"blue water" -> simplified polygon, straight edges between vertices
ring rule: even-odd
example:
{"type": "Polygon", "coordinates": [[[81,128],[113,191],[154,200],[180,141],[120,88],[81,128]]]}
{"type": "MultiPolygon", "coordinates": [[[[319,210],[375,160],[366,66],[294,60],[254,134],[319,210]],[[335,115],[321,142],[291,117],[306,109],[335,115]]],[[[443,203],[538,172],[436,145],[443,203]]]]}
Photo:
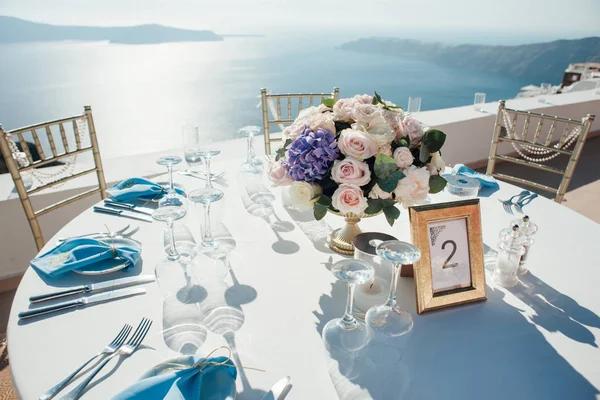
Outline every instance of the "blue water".
{"type": "Polygon", "coordinates": [[[10,44],[0,45],[0,122],[6,130],[81,112],[84,104],[92,105],[102,152],[104,158],[149,152],[179,147],[181,126],[187,122],[199,125],[207,141],[233,138],[238,127],[250,124],[262,125],[260,110],[257,106],[261,87],[266,87],[273,92],[323,92],[339,86],[342,97],[376,90],[385,98],[405,107],[409,96],[422,96],[422,111],[472,104],[474,92],[486,92],[488,102],[516,96],[521,86],[531,83],[490,73],[445,67],[417,60],[349,52],[336,48],[344,39],[323,39],[287,38],[279,36],[256,38],[227,38],[224,42],[178,43],[151,45],[122,45],[99,42],[90,43],[76,42],[10,44]]]}

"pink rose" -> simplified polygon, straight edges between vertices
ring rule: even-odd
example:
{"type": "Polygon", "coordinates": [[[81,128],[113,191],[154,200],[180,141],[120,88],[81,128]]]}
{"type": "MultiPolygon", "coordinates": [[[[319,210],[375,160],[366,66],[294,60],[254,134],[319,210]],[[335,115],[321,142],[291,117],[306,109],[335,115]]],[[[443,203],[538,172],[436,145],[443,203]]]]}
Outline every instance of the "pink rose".
{"type": "Polygon", "coordinates": [[[354,118],[356,122],[362,125],[366,126],[375,118],[382,116],[381,109],[371,104],[355,103],[353,111],[354,118]]]}
{"type": "Polygon", "coordinates": [[[393,156],[397,166],[402,169],[410,167],[413,164],[414,158],[409,148],[405,147],[399,147],[394,151],[393,156]]]}
{"type": "Polygon", "coordinates": [[[371,178],[371,173],[368,165],[364,162],[348,157],[342,160],[336,160],[333,165],[331,175],[333,181],[340,184],[344,183],[357,185],[358,186],[363,186],[370,182],[371,178]]]}
{"type": "Polygon", "coordinates": [[[357,103],[368,104],[372,104],[373,98],[373,96],[365,94],[361,95],[356,95],[352,98],[356,104],[357,103]]]}
{"type": "Polygon", "coordinates": [[[400,180],[394,192],[397,201],[402,202],[403,206],[407,207],[411,205],[416,204],[425,200],[429,192],[429,182],[430,174],[426,167],[418,168],[415,166],[410,166],[408,169],[404,170],[405,178],[400,180]]]}
{"type": "Polygon", "coordinates": [[[391,143],[390,145],[389,143],[379,147],[377,154],[384,154],[389,156],[392,157],[392,150],[391,143]]]}
{"type": "Polygon", "coordinates": [[[419,143],[424,135],[424,131],[421,123],[417,120],[410,114],[406,114],[401,123],[400,124],[400,130],[403,136],[409,136],[410,142],[412,144],[419,143]]]}
{"type": "Polygon", "coordinates": [[[306,126],[304,121],[296,121],[289,126],[285,128],[282,132],[282,137],[284,141],[288,140],[289,139],[294,140],[302,133],[306,126]]]}
{"type": "Polygon", "coordinates": [[[374,156],[377,153],[378,147],[377,143],[366,133],[352,129],[345,129],[340,134],[338,141],[338,147],[343,154],[348,157],[351,157],[358,160],[364,160],[374,156]]]}
{"type": "Polygon", "coordinates": [[[272,163],[269,169],[269,178],[273,184],[273,187],[290,185],[294,181],[288,173],[288,166],[281,161],[277,161],[272,163]]]}
{"type": "Polygon", "coordinates": [[[387,199],[391,198],[391,193],[386,192],[381,189],[378,184],[375,184],[373,188],[371,190],[368,196],[369,198],[374,199],[387,199]]]}
{"type": "Polygon", "coordinates": [[[345,98],[337,101],[333,107],[333,113],[335,122],[336,121],[353,122],[354,118],[353,115],[353,111],[355,103],[353,99],[349,98],[345,98]]]}
{"type": "Polygon", "coordinates": [[[351,213],[360,216],[364,214],[364,212],[368,205],[367,200],[364,196],[362,191],[359,186],[352,184],[341,184],[334,193],[332,197],[332,205],[342,213],[345,214],[351,213]]]}
{"type": "Polygon", "coordinates": [[[396,134],[395,138],[398,140],[404,136],[400,125],[402,121],[404,114],[401,109],[391,111],[387,110],[383,110],[383,115],[385,120],[392,130],[396,134]]]}

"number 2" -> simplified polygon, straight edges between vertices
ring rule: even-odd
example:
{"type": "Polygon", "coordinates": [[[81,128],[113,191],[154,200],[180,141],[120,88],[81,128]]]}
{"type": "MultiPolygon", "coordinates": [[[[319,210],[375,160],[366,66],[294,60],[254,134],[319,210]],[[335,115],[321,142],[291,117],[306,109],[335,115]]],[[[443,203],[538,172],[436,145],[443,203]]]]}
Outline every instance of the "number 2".
{"type": "Polygon", "coordinates": [[[452,240],[447,240],[442,244],[441,249],[444,250],[447,244],[451,244],[453,246],[452,250],[450,254],[443,264],[442,269],[451,268],[455,267],[459,264],[457,263],[448,264],[454,255],[455,255],[457,248],[456,242],[452,240]]]}

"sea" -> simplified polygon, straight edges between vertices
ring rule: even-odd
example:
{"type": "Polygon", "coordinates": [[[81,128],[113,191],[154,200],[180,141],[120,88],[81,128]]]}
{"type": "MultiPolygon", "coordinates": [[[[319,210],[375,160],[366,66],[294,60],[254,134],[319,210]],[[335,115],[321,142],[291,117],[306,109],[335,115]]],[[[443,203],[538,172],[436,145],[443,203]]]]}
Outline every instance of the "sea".
{"type": "Polygon", "coordinates": [[[262,125],[259,90],[264,87],[273,93],[296,92],[330,92],[334,86],[339,87],[341,98],[376,91],[384,98],[406,108],[409,95],[422,97],[421,110],[432,110],[473,104],[474,92],[485,92],[488,102],[515,97],[521,87],[532,82],[482,71],[454,68],[409,58],[351,52],[338,48],[343,42],[357,38],[310,35],[268,35],[257,37],[229,36],[218,42],[172,43],[146,45],[113,44],[108,42],[43,42],[0,44],[0,123],[8,130],[30,124],[81,113],[85,104],[92,106],[103,158],[112,158],[181,147],[181,127],[187,123],[199,126],[205,141],[210,142],[235,138],[237,129],[245,125],[262,125]]]}

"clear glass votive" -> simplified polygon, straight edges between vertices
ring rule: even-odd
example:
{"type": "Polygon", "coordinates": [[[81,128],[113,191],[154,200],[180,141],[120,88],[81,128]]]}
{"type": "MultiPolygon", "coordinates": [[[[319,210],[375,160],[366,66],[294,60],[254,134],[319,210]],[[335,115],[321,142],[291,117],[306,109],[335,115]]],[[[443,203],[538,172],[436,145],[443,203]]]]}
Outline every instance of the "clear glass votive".
{"type": "Polygon", "coordinates": [[[474,108],[476,111],[480,111],[484,108],[482,108],[486,101],[486,93],[480,92],[476,92],[474,96],[474,108]]]}
{"type": "Polygon", "coordinates": [[[410,96],[408,100],[408,103],[407,112],[419,112],[421,108],[421,97],[416,97],[410,96]]]}

